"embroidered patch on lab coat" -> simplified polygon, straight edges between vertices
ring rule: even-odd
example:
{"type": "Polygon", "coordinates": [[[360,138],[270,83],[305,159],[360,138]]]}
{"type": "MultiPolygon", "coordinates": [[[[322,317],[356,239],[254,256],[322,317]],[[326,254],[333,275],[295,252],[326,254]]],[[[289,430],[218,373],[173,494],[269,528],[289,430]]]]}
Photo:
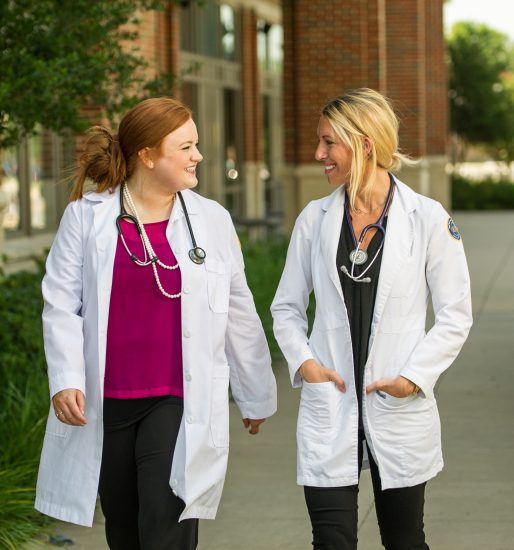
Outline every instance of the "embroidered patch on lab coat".
{"type": "Polygon", "coordinates": [[[461,235],[455,223],[452,219],[453,218],[448,218],[447,226],[450,234],[454,239],[459,240],[461,239],[461,235]]]}

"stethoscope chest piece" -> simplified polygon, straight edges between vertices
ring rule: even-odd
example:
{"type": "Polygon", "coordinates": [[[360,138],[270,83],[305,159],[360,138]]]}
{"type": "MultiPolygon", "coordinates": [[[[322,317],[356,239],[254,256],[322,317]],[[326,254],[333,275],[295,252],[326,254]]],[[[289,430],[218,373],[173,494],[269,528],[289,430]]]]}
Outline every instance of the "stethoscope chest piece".
{"type": "Polygon", "coordinates": [[[189,258],[196,264],[203,264],[205,260],[206,256],[206,252],[200,247],[196,246],[189,251],[189,258]]]}
{"type": "Polygon", "coordinates": [[[361,265],[365,263],[367,261],[368,255],[366,251],[359,249],[355,249],[350,252],[349,257],[350,260],[353,264],[357,265],[361,265]]]}

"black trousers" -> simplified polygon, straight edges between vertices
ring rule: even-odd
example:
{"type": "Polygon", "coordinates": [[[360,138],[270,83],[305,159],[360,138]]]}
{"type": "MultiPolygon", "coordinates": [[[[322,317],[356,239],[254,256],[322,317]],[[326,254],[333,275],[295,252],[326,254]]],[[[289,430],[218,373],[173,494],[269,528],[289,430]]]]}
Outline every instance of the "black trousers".
{"type": "MultiPolygon", "coordinates": [[[[388,550],[428,550],[425,540],[423,519],[425,483],[411,487],[395,489],[382,490],[378,468],[368,449],[376,510],[382,545],[388,550]]],[[[345,487],[304,487],[304,493],[312,526],[314,550],[357,550],[358,498],[358,485],[345,487]]],[[[359,470],[362,464],[362,452],[359,457],[359,470]]]]}
{"type": "MultiPolygon", "coordinates": [[[[198,520],[193,519],[177,522],[185,503],[172,493],[169,483],[172,459],[183,411],[183,399],[171,397],[163,399],[158,399],[146,406],[142,414],[114,428],[107,426],[105,430],[99,489],[102,510],[105,516],[106,537],[110,550],[192,550],[197,547],[198,533],[198,520]]],[[[119,400],[121,406],[131,406],[130,401],[134,403],[137,411],[139,400],[119,400]]]]}

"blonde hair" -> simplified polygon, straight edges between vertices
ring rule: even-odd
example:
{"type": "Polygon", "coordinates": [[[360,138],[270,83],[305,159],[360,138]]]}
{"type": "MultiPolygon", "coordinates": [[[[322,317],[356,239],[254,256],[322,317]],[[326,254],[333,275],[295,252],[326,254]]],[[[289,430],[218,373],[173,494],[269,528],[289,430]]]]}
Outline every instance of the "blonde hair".
{"type": "Polygon", "coordinates": [[[163,97],[144,100],[128,111],[121,120],[117,134],[112,133],[109,129],[99,126],[94,126],[89,129],[87,138],[75,172],[76,181],[71,193],[71,200],[76,200],[82,198],[84,191],[84,185],[87,179],[95,183],[97,192],[108,190],[112,191],[133,174],[136,167],[138,152],[146,148],[160,148],[162,141],[167,135],[180,127],[192,117],[192,112],[186,105],[175,99],[163,97]]]}
{"type": "Polygon", "coordinates": [[[393,110],[389,100],[378,92],[368,88],[359,88],[348,92],[329,101],[321,110],[321,116],[327,119],[333,130],[343,143],[347,147],[352,151],[352,165],[350,173],[350,179],[346,186],[351,207],[355,208],[357,192],[362,188],[365,202],[369,206],[370,198],[375,178],[377,167],[383,168],[389,171],[397,171],[403,163],[413,164],[413,160],[399,151],[398,142],[399,121],[393,110]],[[368,138],[371,144],[371,151],[366,155],[364,145],[364,138],[368,138]]]}

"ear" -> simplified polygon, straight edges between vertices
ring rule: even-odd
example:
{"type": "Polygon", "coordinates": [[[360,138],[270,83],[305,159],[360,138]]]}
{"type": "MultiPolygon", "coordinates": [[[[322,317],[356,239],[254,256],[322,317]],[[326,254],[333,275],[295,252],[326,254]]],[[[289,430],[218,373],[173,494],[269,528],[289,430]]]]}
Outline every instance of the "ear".
{"type": "Polygon", "coordinates": [[[367,137],[364,137],[363,140],[364,153],[366,157],[369,156],[373,149],[373,143],[371,139],[367,137]]]}
{"type": "Polygon", "coordinates": [[[149,169],[153,169],[154,165],[154,162],[151,153],[150,148],[147,147],[137,152],[139,158],[144,165],[149,169]]]}

